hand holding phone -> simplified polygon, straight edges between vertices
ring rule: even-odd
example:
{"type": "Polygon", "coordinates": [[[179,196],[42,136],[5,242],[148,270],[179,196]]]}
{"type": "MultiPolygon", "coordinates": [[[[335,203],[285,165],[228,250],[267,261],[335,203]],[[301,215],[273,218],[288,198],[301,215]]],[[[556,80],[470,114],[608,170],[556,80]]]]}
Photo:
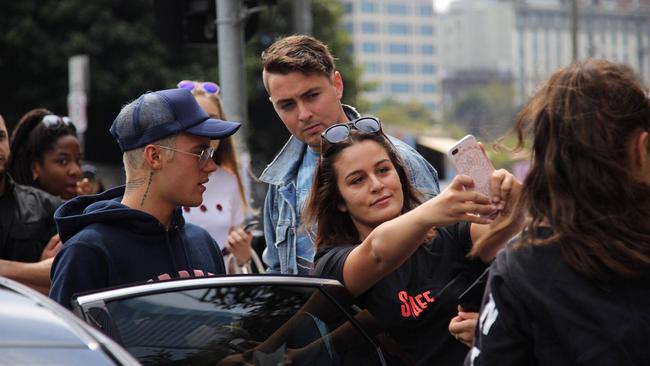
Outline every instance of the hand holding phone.
{"type": "Polygon", "coordinates": [[[474,180],[475,190],[489,197],[491,196],[490,185],[491,176],[495,169],[487,156],[473,135],[467,135],[450,148],[448,152],[448,156],[455,166],[458,174],[462,174],[470,176],[474,180]]]}

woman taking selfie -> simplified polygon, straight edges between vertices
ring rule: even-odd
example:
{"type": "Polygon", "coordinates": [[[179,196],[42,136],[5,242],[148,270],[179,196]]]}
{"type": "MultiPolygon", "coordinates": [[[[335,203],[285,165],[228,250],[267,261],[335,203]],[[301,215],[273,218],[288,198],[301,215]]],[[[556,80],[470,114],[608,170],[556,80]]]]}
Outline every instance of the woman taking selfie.
{"type": "Polygon", "coordinates": [[[449,321],[456,313],[458,297],[486,267],[501,246],[520,227],[515,223],[499,236],[477,248],[472,246],[489,228],[505,219],[519,190],[519,184],[513,176],[504,170],[495,171],[491,177],[491,198],[472,190],[473,182],[468,176],[458,175],[445,191],[418,206],[420,198],[409,182],[408,176],[391,143],[381,130],[381,123],[374,118],[364,117],[350,123],[333,125],[323,133],[321,159],[306,210],[311,223],[317,223],[315,273],[336,278],[356,297],[359,306],[369,311],[381,324],[414,364],[460,365],[468,349],[450,335],[447,329],[449,321]],[[472,249],[477,256],[470,259],[466,256],[472,249]]]}
{"type": "MultiPolygon", "coordinates": [[[[628,67],[601,60],[587,60],[556,71],[530,101],[519,115],[514,128],[520,147],[530,138],[533,142],[530,170],[522,186],[521,198],[514,210],[525,216],[525,230],[514,246],[500,253],[491,270],[477,331],[477,342],[468,359],[470,365],[646,365],[650,359],[650,285],[650,105],[647,91],[628,67]]],[[[506,221],[485,239],[501,234],[506,221]]]]}

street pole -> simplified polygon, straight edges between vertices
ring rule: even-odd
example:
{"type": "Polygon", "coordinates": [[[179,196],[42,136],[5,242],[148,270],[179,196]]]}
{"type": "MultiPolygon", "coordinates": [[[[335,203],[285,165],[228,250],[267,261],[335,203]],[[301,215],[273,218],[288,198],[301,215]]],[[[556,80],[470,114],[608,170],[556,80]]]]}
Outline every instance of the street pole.
{"type": "Polygon", "coordinates": [[[251,183],[249,174],[250,156],[247,145],[249,129],[249,122],[247,110],[247,102],[245,72],[245,54],[244,31],[247,8],[242,8],[241,0],[215,0],[218,43],[218,59],[219,83],[222,91],[220,95],[222,100],[225,114],[229,120],[242,123],[240,129],[234,136],[239,154],[240,172],[243,182],[246,197],[250,197],[251,183]]]}
{"type": "Polygon", "coordinates": [[[67,98],[68,110],[68,114],[76,128],[78,137],[81,146],[84,147],[85,137],[85,133],[87,129],[87,97],[89,90],[90,82],[89,55],[73,55],[68,61],[69,92],[67,98]]]}
{"type": "Polygon", "coordinates": [[[231,120],[243,123],[237,136],[246,136],[247,109],[247,103],[245,85],[244,28],[243,11],[240,0],[215,0],[217,21],[219,82],[222,92],[220,96],[223,102],[226,115],[231,120]]]}
{"type": "Polygon", "coordinates": [[[292,18],[293,28],[294,32],[298,34],[311,35],[313,28],[313,20],[311,12],[311,0],[292,0],[292,18]]]}

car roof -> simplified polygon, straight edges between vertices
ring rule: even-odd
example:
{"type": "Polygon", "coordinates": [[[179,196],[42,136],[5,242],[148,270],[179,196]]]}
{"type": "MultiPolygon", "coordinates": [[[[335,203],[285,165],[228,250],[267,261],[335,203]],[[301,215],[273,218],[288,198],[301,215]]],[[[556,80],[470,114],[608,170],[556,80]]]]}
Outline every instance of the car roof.
{"type": "Polygon", "coordinates": [[[75,365],[84,364],[103,365],[107,364],[140,365],[130,354],[111,339],[93,328],[54,301],[26,286],[10,279],[0,276],[0,352],[3,356],[0,364],[57,364],[75,365]]]}
{"type": "Polygon", "coordinates": [[[73,328],[58,315],[35,299],[26,296],[0,283],[0,324],[2,324],[2,332],[0,332],[0,347],[13,347],[17,346],[26,347],[71,347],[88,348],[87,344],[79,335],[77,330],[73,328]]]}

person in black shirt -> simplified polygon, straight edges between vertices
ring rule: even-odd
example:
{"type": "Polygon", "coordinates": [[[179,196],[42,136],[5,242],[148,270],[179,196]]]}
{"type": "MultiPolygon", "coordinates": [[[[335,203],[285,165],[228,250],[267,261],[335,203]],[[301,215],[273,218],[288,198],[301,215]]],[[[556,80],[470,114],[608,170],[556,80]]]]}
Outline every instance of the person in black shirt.
{"type": "Polygon", "coordinates": [[[54,211],[63,202],[58,198],[36,188],[22,185],[15,183],[6,168],[10,157],[10,151],[8,133],[3,117],[0,115],[0,275],[18,281],[43,293],[47,294],[50,284],[50,270],[53,258],[60,249],[62,245],[56,232],[53,216],[54,211]]]}
{"type": "MultiPolygon", "coordinates": [[[[512,210],[525,218],[525,230],[512,246],[500,253],[491,270],[476,333],[476,342],[465,363],[470,365],[647,365],[650,359],[650,220],[650,108],[648,93],[629,67],[594,59],[573,64],[553,73],[520,114],[514,128],[521,147],[532,130],[532,159],[529,173],[522,186],[521,199],[512,210]]],[[[500,235],[499,226],[492,235],[500,235]]]]}
{"type": "Polygon", "coordinates": [[[380,121],[366,117],[349,123],[335,124],[322,134],[321,158],[306,209],[308,223],[318,223],[315,241],[317,253],[314,274],[336,277],[357,298],[357,302],[380,322],[411,362],[426,365],[461,365],[468,348],[448,334],[447,325],[456,312],[457,296],[485,269],[485,265],[518,228],[516,224],[508,231],[475,249],[476,257],[467,258],[473,243],[492,225],[498,224],[506,217],[519,189],[519,182],[505,170],[497,170],[491,178],[492,198],[471,189],[474,183],[468,176],[458,175],[444,192],[416,207],[420,200],[409,182],[407,171],[396,154],[393,146],[381,131],[380,121]]]}

